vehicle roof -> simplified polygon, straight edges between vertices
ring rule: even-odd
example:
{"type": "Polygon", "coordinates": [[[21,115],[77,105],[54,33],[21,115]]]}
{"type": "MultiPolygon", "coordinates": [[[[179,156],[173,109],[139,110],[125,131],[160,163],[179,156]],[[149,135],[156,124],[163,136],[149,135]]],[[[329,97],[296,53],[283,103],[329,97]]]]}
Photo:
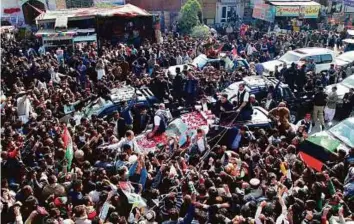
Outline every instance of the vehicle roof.
{"type": "Polygon", "coordinates": [[[308,55],[313,55],[324,54],[328,53],[331,54],[335,54],[335,52],[331,50],[326,48],[313,47],[309,48],[301,48],[293,50],[291,51],[299,55],[303,55],[301,56],[308,55]]]}
{"type": "MultiPolygon", "coordinates": [[[[243,77],[243,82],[245,83],[247,87],[252,88],[250,89],[262,86],[271,85],[275,86],[280,81],[274,77],[267,77],[267,78],[259,76],[249,76],[244,78],[243,77]]],[[[288,85],[281,82],[279,86],[283,88],[288,86],[288,85]]]]}
{"type": "Polygon", "coordinates": [[[349,51],[347,52],[346,52],[338,56],[336,59],[340,59],[346,61],[348,61],[348,59],[352,61],[354,61],[354,51],[349,51]]]}

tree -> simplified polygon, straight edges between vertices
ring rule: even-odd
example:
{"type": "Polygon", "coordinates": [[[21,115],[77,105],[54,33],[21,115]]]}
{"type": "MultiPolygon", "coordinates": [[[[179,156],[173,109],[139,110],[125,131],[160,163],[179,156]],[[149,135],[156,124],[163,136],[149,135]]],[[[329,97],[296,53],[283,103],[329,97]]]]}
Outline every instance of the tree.
{"type": "Polygon", "coordinates": [[[205,39],[210,36],[210,31],[208,26],[204,25],[200,25],[193,27],[191,31],[191,37],[201,39],[205,39]]]}
{"type": "Polygon", "coordinates": [[[201,24],[202,16],[202,9],[201,5],[198,0],[187,0],[187,1],[182,7],[180,13],[181,15],[179,21],[179,28],[182,33],[187,33],[191,32],[192,28],[196,26],[201,24]]]}

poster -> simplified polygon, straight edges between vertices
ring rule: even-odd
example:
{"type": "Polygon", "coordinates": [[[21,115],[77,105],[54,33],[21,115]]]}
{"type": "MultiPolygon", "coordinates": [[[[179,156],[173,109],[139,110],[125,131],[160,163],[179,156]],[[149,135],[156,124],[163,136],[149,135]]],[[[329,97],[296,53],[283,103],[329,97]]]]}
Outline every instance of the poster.
{"type": "Polygon", "coordinates": [[[272,22],[274,21],[275,11],[274,7],[270,5],[266,4],[259,3],[261,4],[256,4],[253,10],[253,14],[252,15],[253,18],[260,19],[265,21],[272,22]]]}

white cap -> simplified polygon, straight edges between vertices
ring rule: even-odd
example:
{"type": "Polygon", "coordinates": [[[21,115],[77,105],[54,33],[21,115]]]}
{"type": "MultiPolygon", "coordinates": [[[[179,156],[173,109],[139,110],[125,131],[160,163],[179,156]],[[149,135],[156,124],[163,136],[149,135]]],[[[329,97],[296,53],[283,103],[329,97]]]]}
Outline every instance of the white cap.
{"type": "Polygon", "coordinates": [[[250,185],[256,187],[254,186],[258,186],[260,184],[260,180],[256,178],[252,178],[250,181],[250,185]]]}

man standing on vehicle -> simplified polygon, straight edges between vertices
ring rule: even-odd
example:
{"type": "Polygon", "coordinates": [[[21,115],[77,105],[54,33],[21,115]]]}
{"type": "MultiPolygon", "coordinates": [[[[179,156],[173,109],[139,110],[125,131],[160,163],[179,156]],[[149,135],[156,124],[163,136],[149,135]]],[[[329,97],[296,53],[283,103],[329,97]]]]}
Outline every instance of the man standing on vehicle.
{"type": "Polygon", "coordinates": [[[228,95],[226,94],[222,94],[220,98],[221,99],[217,101],[213,109],[213,113],[220,119],[220,123],[223,122],[227,121],[231,114],[233,107],[232,103],[228,100],[228,95]]]}
{"type": "Polygon", "coordinates": [[[335,86],[332,87],[332,91],[327,97],[327,104],[324,110],[325,114],[325,121],[328,122],[328,125],[331,126],[331,123],[335,115],[336,109],[336,105],[338,100],[337,87],[335,86]]]}
{"type": "Polygon", "coordinates": [[[167,128],[169,118],[171,117],[169,113],[170,112],[166,110],[165,106],[166,105],[162,103],[159,105],[159,109],[156,112],[154,116],[153,126],[153,130],[148,134],[148,137],[151,138],[155,136],[159,135],[165,132],[167,128]]]}
{"type": "Polygon", "coordinates": [[[289,85],[290,89],[293,91],[295,87],[295,80],[297,76],[297,70],[295,66],[295,63],[292,63],[290,68],[289,68],[285,71],[284,76],[285,83],[289,85]]]}
{"type": "Polygon", "coordinates": [[[323,129],[325,124],[324,119],[323,112],[324,114],[324,108],[326,104],[326,100],[327,96],[324,92],[323,89],[323,87],[319,87],[319,89],[317,93],[315,94],[314,99],[313,119],[313,123],[312,126],[314,127],[317,120],[317,117],[320,121],[321,129],[323,129]]]}
{"type": "Polygon", "coordinates": [[[246,91],[244,82],[243,84],[242,82],[240,85],[239,83],[239,89],[237,95],[237,111],[236,111],[239,115],[239,120],[243,121],[246,120],[251,120],[251,118],[253,111],[252,106],[250,100],[250,94],[246,91]]]}

